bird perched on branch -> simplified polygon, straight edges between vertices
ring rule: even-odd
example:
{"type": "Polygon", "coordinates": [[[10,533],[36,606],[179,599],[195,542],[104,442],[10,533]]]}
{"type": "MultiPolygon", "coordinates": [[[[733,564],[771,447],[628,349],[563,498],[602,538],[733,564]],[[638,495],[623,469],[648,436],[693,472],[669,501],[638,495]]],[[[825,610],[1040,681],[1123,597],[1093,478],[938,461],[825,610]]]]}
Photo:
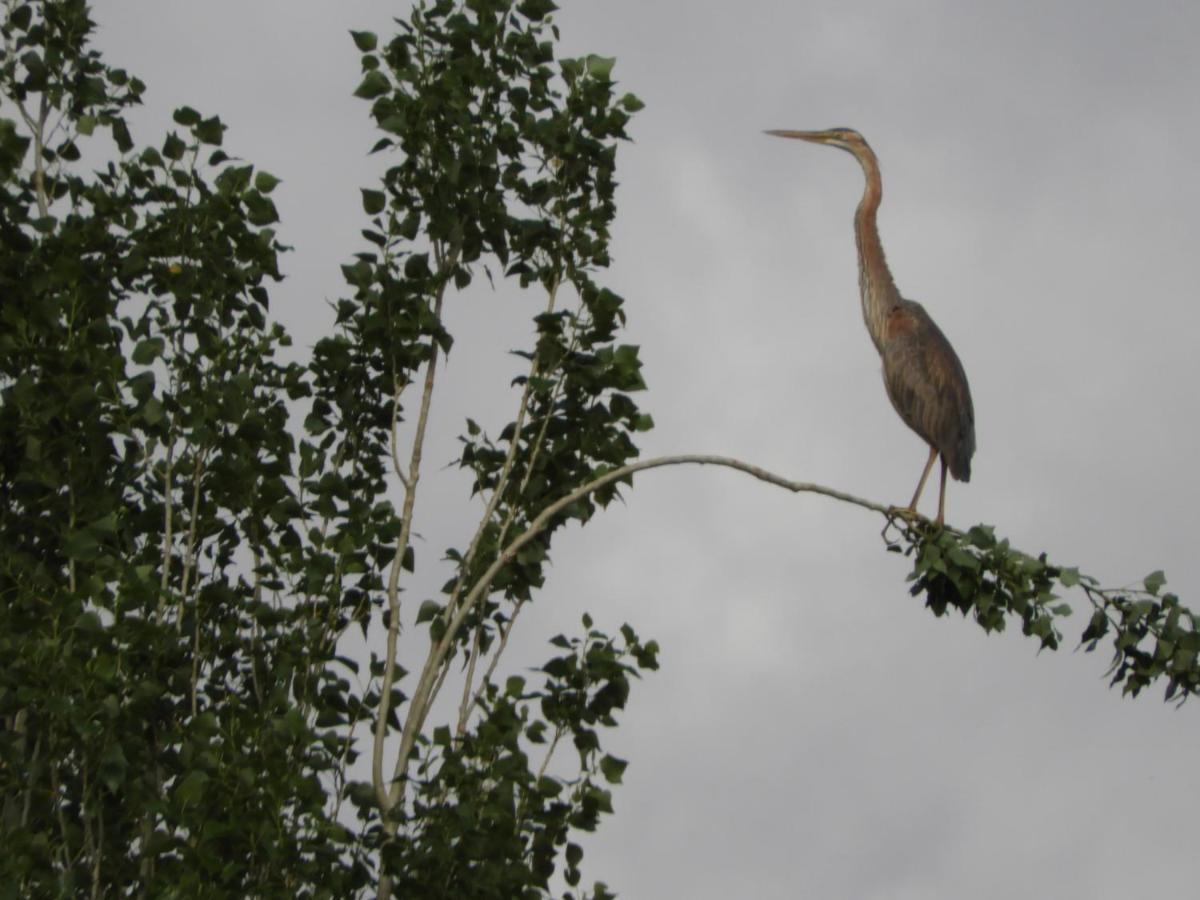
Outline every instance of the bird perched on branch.
{"type": "Polygon", "coordinates": [[[880,172],[876,156],[861,134],[850,128],[835,128],[823,131],[771,130],[768,134],[836,147],[851,153],[861,165],[867,182],[854,218],[862,308],[867,329],[881,357],[886,393],[901,419],[929,445],[929,455],[910,505],[896,511],[912,516],[935,460],[941,456],[941,485],[936,523],[944,524],[946,473],[965,483],[970,479],[970,462],[975,450],[974,411],[965,372],[949,341],[920,304],[901,297],[888,268],[877,229],[876,218],[882,195],[880,172]]]}

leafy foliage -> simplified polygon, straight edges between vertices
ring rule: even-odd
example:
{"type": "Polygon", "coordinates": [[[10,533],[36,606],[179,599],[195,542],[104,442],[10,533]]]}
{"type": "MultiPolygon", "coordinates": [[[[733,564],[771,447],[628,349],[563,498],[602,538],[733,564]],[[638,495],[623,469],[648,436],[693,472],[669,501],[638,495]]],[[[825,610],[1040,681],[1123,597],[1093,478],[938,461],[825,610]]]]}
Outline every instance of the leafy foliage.
{"type": "Polygon", "coordinates": [[[897,535],[888,540],[888,549],[914,557],[911,594],[925,597],[925,605],[939,617],[952,608],[972,617],[986,632],[1003,631],[1008,618],[1020,619],[1023,634],[1038,638],[1041,648],[1058,649],[1063,638],[1058,622],[1073,611],[1055,590],[1080,590],[1093,610],[1079,643],[1090,653],[1111,633],[1115,652],[1109,672],[1112,686],[1121,685],[1124,693],[1134,696],[1157,679],[1166,678],[1165,699],[1183,701],[1200,689],[1200,616],[1183,607],[1175,594],[1161,592],[1166,580],[1161,570],[1147,576],[1140,587],[1102,588],[1097,580],[1072,568],[1050,564],[1044,553],[1035,558],[1012,547],[1006,539],[997,539],[991,526],[978,525],[963,533],[891,518],[889,526],[897,535]]]}
{"type": "MultiPolygon", "coordinates": [[[[363,73],[355,95],[367,102],[391,164],[378,184],[362,189],[364,249],[342,268],[348,293],[334,304],[334,326],[303,365],[279,360],[289,336],[268,318],[271,285],[280,279],[275,177],[226,154],[224,123],[186,105],[175,111],[173,129],[151,144],[136,143],[124,118],[146,87],[88,47],[92,25],[85,0],[4,1],[0,38],[0,741],[0,896],[115,895],[513,898],[613,896],[602,881],[583,891],[580,833],[597,829],[628,764],[602,749],[639,673],[657,668],[658,647],[626,625],[610,636],[584,615],[581,636],[558,635],[544,664],[507,675],[499,665],[520,612],[538,597],[555,533],[572,521],[585,525],[640,470],[685,462],[728,465],[792,490],[812,490],[741,462],[697,455],[637,462],[636,435],[654,425],[632,397],[644,387],[638,348],[620,341],[625,302],[598,281],[609,260],[617,147],[640,100],[616,93],[612,58],[556,59],[551,0],[419,1],[393,37],[352,31],[363,73]],[[482,276],[545,296],[513,385],[516,414],[493,436],[468,419],[459,458],[483,510],[441,561],[419,558],[414,539],[426,432],[438,395],[437,366],[455,344],[443,312],[482,276]],[[439,567],[447,582],[437,598],[401,603],[415,570],[439,567]],[[401,629],[421,652],[401,659],[401,629]],[[451,685],[459,702],[436,707],[451,685]],[[84,166],[83,150],[106,162],[84,166]]],[[[1019,553],[982,525],[965,534],[903,524],[893,549],[913,555],[913,589],[938,616],[955,607],[992,632],[1014,618],[1046,648],[1060,644],[1058,589],[1079,588],[1095,610],[1082,639],[1089,650],[1115,636],[1114,682],[1131,694],[1165,676],[1168,697],[1187,698],[1199,685],[1197,621],[1154,573],[1138,588],[1110,592],[1080,573],[1019,553]]]]}
{"type": "Polygon", "coordinates": [[[266,319],[267,283],[279,279],[270,176],[233,163],[219,148],[224,130],[219,120],[183,107],[162,145],[136,150],[122,114],[142,93],[142,83],[103,63],[86,44],[92,26],[83,2],[8,5],[4,27],[3,86],[28,135],[8,120],[2,129],[9,152],[3,185],[0,336],[0,659],[0,695],[4,853],[2,881],[22,896],[139,884],[146,891],[265,893],[315,876],[337,893],[364,880],[363,855],[349,848],[320,785],[340,759],[293,700],[293,686],[313,648],[286,593],[304,574],[297,534],[303,511],[294,494],[288,405],[309,393],[303,369],[274,360],[287,337],[266,319]],[[120,156],[88,176],[70,165],[99,124],[108,130],[120,156]]]}
{"type": "Polygon", "coordinates": [[[642,387],[636,348],[615,344],[623,302],[591,279],[608,261],[615,149],[636,99],[614,97],[610,60],[555,61],[549,2],[420,3],[392,40],[355,32],[365,75],[359,90],[397,161],[379,187],[363,190],[367,249],[343,269],[352,294],[336,304],[336,327],[305,366],[276,360],[289,338],[267,315],[269,284],[279,279],[274,176],[228,157],[221,120],[182,106],[162,141],[139,147],[123,118],[145,88],[87,46],[93,26],[83,0],[5,4],[0,85],[16,120],[0,119],[0,641],[0,828],[5,844],[0,879],[13,896],[91,891],[272,896],[353,896],[377,886],[456,896],[543,896],[555,871],[577,886],[582,852],[569,834],[596,827],[624,764],[602,753],[597,728],[613,725],[638,669],[654,668],[656,647],[625,628],[617,641],[590,626],[542,669],[538,687],[492,676],[517,608],[540,586],[551,528],[488,579],[481,577],[540,509],[602,468],[637,454],[629,435],[650,425],[625,393],[642,387]],[[400,579],[417,564],[411,540],[421,453],[437,362],[453,345],[441,315],[446,298],[493,269],[549,296],[529,374],[519,378],[520,416],[496,443],[474,431],[462,457],[492,498],[468,550],[448,554],[455,574],[445,602],[408,611],[444,643],[415,690],[423,705],[406,709],[395,652],[371,659],[364,684],[345,677],[360,666],[339,651],[350,626],[397,636],[400,579]],[[404,728],[395,776],[355,782],[366,721],[378,739],[404,728]],[[424,721],[456,653],[471,660],[455,728],[424,721]],[[114,159],[87,175],[80,147],[107,133],[114,159]],[[569,736],[580,752],[575,773],[547,769],[553,749],[569,736]],[[400,465],[399,426],[412,428],[408,468],[400,465]],[[572,313],[555,308],[561,290],[580,304],[572,313]],[[411,412],[404,390],[424,375],[411,412]],[[547,750],[536,773],[529,753],[542,744],[547,750]]]}

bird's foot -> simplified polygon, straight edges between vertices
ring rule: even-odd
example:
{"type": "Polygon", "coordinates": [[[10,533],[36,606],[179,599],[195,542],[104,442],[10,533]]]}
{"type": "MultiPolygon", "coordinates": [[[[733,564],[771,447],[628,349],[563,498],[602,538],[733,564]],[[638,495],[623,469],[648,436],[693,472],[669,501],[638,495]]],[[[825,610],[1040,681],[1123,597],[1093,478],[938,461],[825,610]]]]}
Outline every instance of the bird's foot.
{"type": "Polygon", "coordinates": [[[892,528],[898,528],[901,533],[913,534],[922,531],[935,529],[939,531],[944,528],[944,522],[941,515],[935,520],[930,520],[918,512],[912,505],[903,507],[895,506],[888,506],[886,513],[888,520],[882,532],[885,541],[889,540],[888,533],[892,528]]]}
{"type": "Polygon", "coordinates": [[[890,548],[894,546],[900,548],[888,534],[896,528],[901,536],[909,533],[914,522],[919,519],[919,514],[911,507],[888,506],[886,510],[887,520],[882,531],[881,535],[890,548]],[[901,520],[898,525],[897,520],[901,520]]]}

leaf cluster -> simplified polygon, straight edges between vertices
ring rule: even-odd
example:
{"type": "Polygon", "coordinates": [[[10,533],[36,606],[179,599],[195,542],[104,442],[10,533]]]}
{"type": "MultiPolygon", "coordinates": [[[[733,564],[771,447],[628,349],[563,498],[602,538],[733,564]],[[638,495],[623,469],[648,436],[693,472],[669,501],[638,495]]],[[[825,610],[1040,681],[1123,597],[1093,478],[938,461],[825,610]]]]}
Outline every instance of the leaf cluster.
{"type": "Polygon", "coordinates": [[[306,509],[298,493],[288,405],[310,392],[302,368],[275,359],[288,337],[267,319],[268,284],[279,277],[272,176],[237,163],[221,150],[224,125],[185,106],[174,114],[179,129],[152,146],[136,147],[122,114],[142,93],[142,83],[104,64],[86,42],[93,25],[83,2],[7,3],[0,85],[22,120],[0,123],[0,640],[0,881],[21,896],[121,891],[136,884],[146,893],[296,895],[290,886],[314,879],[339,896],[363,883],[367,871],[321,785],[342,762],[342,748],[317,729],[311,699],[329,677],[322,664],[329,648],[309,626],[311,610],[292,601],[312,581],[302,546],[306,509]],[[87,175],[71,164],[100,124],[114,137],[119,157],[87,175]]]}
{"type": "MultiPolygon", "coordinates": [[[[615,727],[615,714],[625,706],[631,680],[641,670],[657,667],[655,642],[642,643],[627,624],[616,639],[596,630],[585,616],[583,638],[554,637],[552,644],[561,651],[530,676],[512,675],[501,685],[490,682],[480,700],[478,725],[457,739],[446,726],[435,728],[421,749],[408,840],[384,846],[384,857],[397,875],[395,887],[401,896],[447,896],[471,898],[547,896],[559,857],[566,861],[563,876],[573,890],[580,882],[581,847],[571,839],[572,831],[594,832],[602,815],[612,813],[611,784],[619,784],[627,762],[602,752],[596,727],[615,727]],[[547,771],[554,751],[564,738],[570,738],[579,754],[572,773],[558,776],[547,771]]],[[[614,896],[599,882],[590,893],[595,898],[614,896]]],[[[567,900],[579,896],[571,889],[563,895],[567,900]]]]}
{"type": "MultiPolygon", "coordinates": [[[[608,262],[614,202],[616,146],[640,100],[616,93],[610,58],[556,59],[552,2],[471,1],[418,3],[389,40],[370,32],[351,33],[361,54],[362,80],[357,89],[382,135],[373,148],[391,162],[378,186],[362,190],[367,248],[342,269],[352,294],[336,302],[337,331],[315,347],[313,414],[306,424],[324,465],[309,487],[328,520],[328,539],[371,558],[359,581],[338,561],[341,584],[388,603],[382,621],[393,633],[400,628],[399,580],[422,563],[410,541],[425,422],[436,395],[435,367],[455,346],[442,311],[481,276],[546,293],[546,309],[534,319],[534,345],[513,353],[528,369],[512,381],[519,395],[516,416],[494,436],[469,419],[459,462],[471,472],[484,513],[471,541],[445,551],[451,570],[441,598],[420,602],[411,622],[429,628],[430,654],[413,685],[396,686],[406,673],[393,670],[385,657],[372,658],[371,674],[382,683],[365,697],[365,707],[386,730],[401,733],[401,755],[391,787],[374,784],[374,805],[361,796],[360,813],[368,823],[383,818],[381,852],[400,889],[416,863],[403,847],[436,845],[422,838],[434,807],[416,807],[425,788],[413,781],[407,754],[428,743],[427,714],[457,659],[467,670],[459,719],[442,751],[451,759],[470,750],[499,710],[493,673],[516,617],[542,585],[554,531],[572,519],[586,523],[596,507],[617,497],[616,484],[583,498],[510,552],[543,511],[587,482],[637,456],[633,435],[653,425],[630,396],[645,387],[637,348],[617,340],[625,319],[623,299],[595,279],[608,262]],[[398,479],[405,495],[400,507],[356,507],[398,479]],[[395,561],[387,587],[368,580],[389,551],[395,561]],[[407,461],[397,437],[402,424],[413,434],[407,461]],[[365,515],[376,516],[373,530],[360,526],[365,515]]],[[[441,789],[455,807],[472,802],[464,781],[441,789]]],[[[495,860],[522,872],[528,861],[514,845],[495,860]]]]}
{"type": "Polygon", "coordinates": [[[228,155],[221,119],[183,105],[170,131],[149,145],[136,142],[123,116],[146,87],[90,49],[91,20],[83,0],[5,3],[0,85],[19,120],[0,120],[0,651],[0,831],[6,846],[0,877],[19,894],[129,892],[251,896],[356,896],[369,886],[445,896],[545,896],[556,871],[577,891],[582,852],[570,833],[595,829],[626,764],[600,748],[638,670],[654,668],[657,648],[626,627],[613,639],[586,623],[583,638],[556,640],[556,654],[534,677],[498,683],[494,669],[518,613],[541,585],[552,531],[616,497],[616,483],[564,510],[532,539],[526,532],[549,505],[637,455],[632,436],[653,424],[630,397],[644,387],[637,347],[618,342],[624,301],[595,280],[609,259],[617,145],[639,100],[615,94],[611,59],[556,60],[549,0],[418,3],[390,40],[357,31],[364,97],[383,136],[374,149],[395,158],[378,186],[362,190],[365,249],[342,269],[349,293],[334,304],[334,327],[304,365],[277,358],[290,339],[269,317],[270,285],[280,278],[275,177],[228,155]],[[451,552],[445,596],[408,612],[431,632],[431,655],[415,687],[394,655],[361,666],[342,651],[348,629],[399,631],[401,578],[415,569],[414,500],[436,366],[454,347],[442,311],[482,274],[547,294],[517,380],[518,414],[495,440],[469,422],[461,458],[486,506],[471,542],[451,552]],[[355,783],[364,722],[379,736],[401,732],[403,751],[391,784],[355,783]],[[469,668],[457,726],[426,724],[429,706],[457,656],[469,668]],[[579,762],[567,775],[549,768],[556,745],[570,738],[579,762]],[[110,136],[98,169],[80,165],[89,140],[110,136]],[[407,468],[398,444],[402,425],[414,433],[407,468]]]}
{"type": "Polygon", "coordinates": [[[1078,643],[1090,653],[1106,638],[1112,638],[1113,656],[1109,671],[1111,687],[1120,685],[1124,693],[1134,697],[1156,680],[1165,679],[1165,699],[1183,701],[1200,689],[1200,616],[1181,605],[1176,594],[1161,592],[1166,582],[1161,570],[1148,575],[1139,587],[1105,588],[1093,577],[1048,561],[1045,553],[1035,557],[1012,548],[1007,539],[997,539],[992,526],[978,525],[964,533],[892,519],[885,533],[889,550],[905,553],[913,559],[911,594],[924,597],[926,607],[939,617],[952,608],[972,617],[987,632],[1002,631],[1010,619],[1020,620],[1023,634],[1037,638],[1042,649],[1058,649],[1063,639],[1060,622],[1073,611],[1062,599],[1060,591],[1079,590],[1091,607],[1091,615],[1078,643]]]}

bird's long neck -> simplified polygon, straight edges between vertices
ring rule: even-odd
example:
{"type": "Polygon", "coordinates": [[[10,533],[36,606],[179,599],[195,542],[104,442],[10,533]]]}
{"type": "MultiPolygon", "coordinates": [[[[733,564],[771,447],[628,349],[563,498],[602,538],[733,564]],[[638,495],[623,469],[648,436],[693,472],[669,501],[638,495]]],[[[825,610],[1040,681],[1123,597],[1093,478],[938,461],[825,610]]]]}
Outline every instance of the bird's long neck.
{"type": "Polygon", "coordinates": [[[866,180],[864,192],[855,214],[855,230],[859,261],[860,289],[863,313],[866,326],[876,348],[881,352],[886,318],[891,309],[898,303],[900,296],[886,262],[878,232],[876,218],[882,195],[881,178],[877,159],[868,147],[855,154],[863,169],[866,180]]]}

